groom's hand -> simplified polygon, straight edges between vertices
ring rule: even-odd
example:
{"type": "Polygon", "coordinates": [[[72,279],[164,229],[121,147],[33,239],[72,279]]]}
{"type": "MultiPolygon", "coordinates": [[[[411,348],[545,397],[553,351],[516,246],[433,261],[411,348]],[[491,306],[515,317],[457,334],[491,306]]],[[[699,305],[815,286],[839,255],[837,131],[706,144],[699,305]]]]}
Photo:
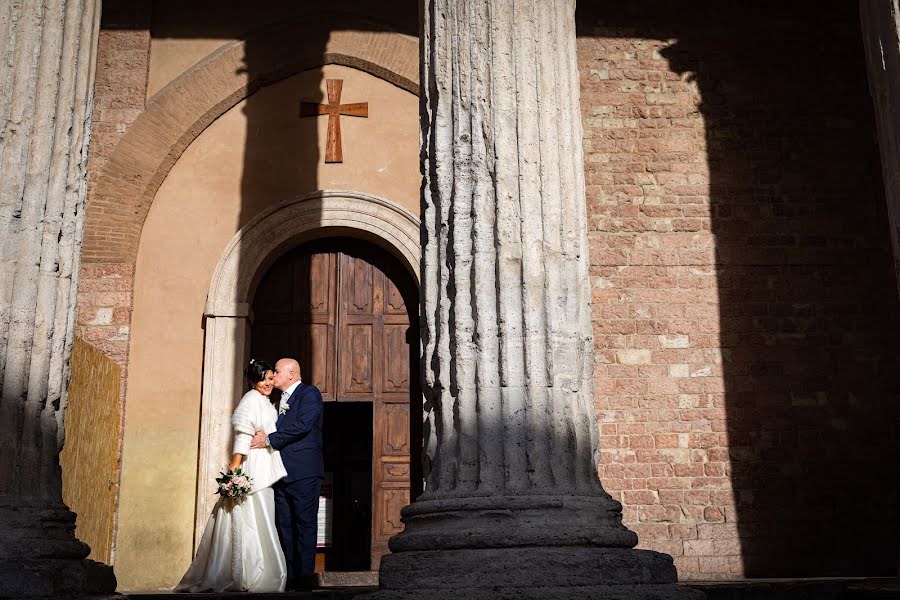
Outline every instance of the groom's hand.
{"type": "Polygon", "coordinates": [[[267,447],[266,433],[259,431],[254,434],[250,448],[254,449],[258,449],[267,447]]]}

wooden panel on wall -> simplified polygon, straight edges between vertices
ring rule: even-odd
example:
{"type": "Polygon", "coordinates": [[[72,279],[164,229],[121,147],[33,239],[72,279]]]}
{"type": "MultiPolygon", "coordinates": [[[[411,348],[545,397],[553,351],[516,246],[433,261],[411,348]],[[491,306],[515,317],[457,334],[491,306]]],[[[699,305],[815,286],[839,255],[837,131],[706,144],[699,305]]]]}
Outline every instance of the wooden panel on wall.
{"type": "Polygon", "coordinates": [[[60,455],[62,471],[63,501],[77,516],[76,537],[91,547],[90,559],[109,564],[111,556],[112,537],[116,508],[116,496],[119,479],[119,448],[121,436],[121,407],[120,402],[121,368],[101,352],[80,338],[76,338],[71,361],[71,373],[65,419],[65,444],[60,455]]]}

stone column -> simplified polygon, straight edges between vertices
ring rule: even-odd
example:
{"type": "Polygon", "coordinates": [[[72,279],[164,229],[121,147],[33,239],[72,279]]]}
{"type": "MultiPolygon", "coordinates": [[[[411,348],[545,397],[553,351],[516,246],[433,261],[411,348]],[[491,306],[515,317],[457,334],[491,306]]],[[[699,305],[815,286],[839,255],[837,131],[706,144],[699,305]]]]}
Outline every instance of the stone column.
{"type": "Polygon", "coordinates": [[[62,504],[58,455],[63,441],[69,358],[74,341],[75,296],[86,189],[86,164],[100,0],[9,0],[0,4],[0,175],[0,458],[0,529],[4,537],[0,549],[0,596],[49,596],[84,592],[92,570],[84,559],[90,550],[74,537],[75,516],[62,504]]]}
{"type": "Polygon", "coordinates": [[[581,124],[573,0],[425,0],[423,17],[422,53],[423,242],[421,307],[425,402],[430,411],[426,452],[430,468],[424,495],[403,510],[405,530],[389,542],[393,553],[382,560],[379,598],[636,598],[691,597],[695,592],[677,587],[672,558],[661,553],[633,550],[638,537],[622,525],[621,506],[604,491],[597,476],[598,440],[592,384],[593,349],[581,124]]]}
{"type": "Polygon", "coordinates": [[[900,287],[900,0],[860,0],[860,17],[867,64],[869,86],[875,111],[882,166],[885,193],[894,251],[895,270],[900,287]]]}

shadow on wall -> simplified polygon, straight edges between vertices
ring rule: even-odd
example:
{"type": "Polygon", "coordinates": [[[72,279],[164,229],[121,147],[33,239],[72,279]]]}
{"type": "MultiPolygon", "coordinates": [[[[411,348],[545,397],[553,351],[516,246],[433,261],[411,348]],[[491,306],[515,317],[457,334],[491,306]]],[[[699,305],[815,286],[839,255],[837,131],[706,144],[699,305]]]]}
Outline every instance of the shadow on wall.
{"type": "Polygon", "coordinates": [[[714,12],[704,2],[637,2],[611,10],[597,7],[584,23],[601,24],[604,34],[673,41],[662,53],[672,70],[697,82],[708,155],[711,229],[714,236],[728,446],[740,549],[747,577],[858,575],[894,575],[897,569],[900,522],[896,470],[900,400],[897,333],[900,320],[873,113],[868,90],[856,3],[754,3],[753,9],[735,2],[718,3],[714,12]]]}
{"type": "MultiPolygon", "coordinates": [[[[329,53],[328,42],[334,32],[393,32],[418,36],[417,6],[410,0],[391,0],[373,5],[363,0],[349,0],[335,10],[280,0],[268,3],[269,11],[261,11],[238,0],[192,3],[187,8],[182,2],[163,0],[155,2],[154,9],[159,18],[171,17],[178,22],[167,25],[167,36],[247,38],[243,68],[252,91],[243,106],[246,123],[246,137],[241,178],[241,225],[245,224],[266,207],[301,193],[322,189],[329,186],[317,179],[326,157],[320,151],[326,141],[319,138],[327,117],[315,117],[313,105],[332,103],[319,88],[325,89],[323,64],[359,65],[329,53]],[[276,90],[286,78],[298,74],[305,79],[304,93],[293,99],[293,115],[285,115],[283,97],[276,90]],[[296,119],[298,129],[285,130],[283,123],[290,118],[296,119]],[[281,157],[277,163],[272,163],[272,155],[281,157]],[[308,107],[301,111],[301,102],[308,107]],[[298,69],[298,59],[304,68],[298,69]]],[[[301,332],[293,337],[298,347],[279,351],[284,355],[305,359],[311,354],[301,332]]],[[[296,240],[280,247],[276,254],[267,259],[256,278],[261,279],[271,264],[305,240],[296,240]]],[[[235,354],[240,362],[245,353],[245,348],[237,348],[235,354]]],[[[346,95],[338,100],[342,103],[355,102],[355,98],[346,95]]],[[[346,117],[341,117],[345,132],[351,128],[346,117]]],[[[301,363],[301,367],[312,378],[308,365],[301,363]]],[[[336,127],[336,137],[341,138],[341,129],[336,127]]],[[[273,361],[280,356],[263,356],[273,361]]]]}
{"type": "MultiPolygon", "coordinates": [[[[197,119],[194,129],[188,127],[160,163],[178,160],[181,150],[200,134],[205,122],[247,96],[241,107],[246,121],[246,135],[242,150],[239,224],[245,223],[263,208],[297,194],[323,187],[317,176],[321,164],[319,130],[326,117],[300,119],[300,101],[318,103],[327,101],[321,92],[304,93],[293,98],[287,109],[273,101],[273,91],[291,83],[287,78],[304,79],[304,90],[318,90],[323,78],[323,65],[338,61],[327,54],[329,40],[334,32],[397,32],[415,37],[417,33],[417,6],[410,0],[390,0],[374,4],[359,0],[346,0],[338,11],[324,13],[321,6],[284,0],[271,0],[260,6],[234,0],[183,3],[170,0],[141,0],[142,17],[149,15],[149,31],[154,40],[199,42],[189,50],[197,52],[199,57],[231,40],[245,40],[245,53],[237,71],[246,77],[248,89],[237,91],[227,98],[218,97],[226,87],[208,79],[209,90],[202,90],[204,60],[190,74],[201,84],[183,91],[184,102],[176,98],[169,105],[208,109],[207,114],[182,113],[197,119]],[[297,129],[287,132],[278,122],[297,122],[297,129]],[[273,148],[277,148],[279,159],[272,162],[273,148]],[[208,108],[202,102],[219,103],[208,108]]],[[[116,567],[141,588],[173,584],[183,569],[185,537],[183,524],[160,523],[142,509],[127,515],[122,506],[140,506],[141,498],[123,496],[116,509],[118,514],[125,514],[118,540],[122,550],[116,557],[116,567]],[[168,549],[159,561],[146,562],[147,554],[132,550],[144,544],[150,549],[168,549]]],[[[136,2],[125,0],[104,1],[106,29],[148,29],[146,21],[128,20],[136,2]],[[123,19],[110,21],[109,15],[121,14],[123,19]]],[[[144,205],[126,208],[121,218],[108,221],[126,221],[125,229],[139,237],[143,225],[144,205]]],[[[154,164],[139,185],[157,185],[170,166],[154,164]]],[[[128,49],[112,45],[109,54],[122,61],[129,61],[128,49]]],[[[189,53],[184,56],[169,55],[171,69],[189,68],[178,62],[189,59],[189,53]]],[[[107,89],[106,100],[119,103],[126,93],[107,89]]],[[[163,115],[155,125],[165,131],[167,117],[182,127],[175,115],[163,115]]],[[[197,240],[204,236],[203,222],[194,223],[197,240]]],[[[198,313],[195,325],[200,336],[201,319],[198,313]]],[[[139,489],[142,484],[136,477],[132,489],[139,489]]],[[[158,470],[149,474],[149,478],[162,476],[158,470]]],[[[243,357],[244,348],[237,348],[236,356],[243,357]]],[[[146,438],[131,446],[139,448],[146,438]]],[[[139,98],[142,110],[144,89],[139,98]]],[[[178,44],[168,44],[169,52],[178,44]]],[[[162,52],[152,59],[167,56],[162,52]]]]}

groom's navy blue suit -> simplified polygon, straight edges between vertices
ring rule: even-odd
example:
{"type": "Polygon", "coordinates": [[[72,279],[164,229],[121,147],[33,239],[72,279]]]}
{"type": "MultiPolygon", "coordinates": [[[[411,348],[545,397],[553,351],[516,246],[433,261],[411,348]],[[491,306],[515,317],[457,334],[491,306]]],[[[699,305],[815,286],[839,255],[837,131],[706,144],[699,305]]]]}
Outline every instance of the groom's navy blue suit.
{"type": "Polygon", "coordinates": [[[313,577],[314,573],[317,531],[317,517],[321,484],[324,471],[322,443],[323,400],[320,391],[314,386],[301,383],[294,390],[287,403],[289,408],[277,418],[276,431],[268,435],[269,444],[280,453],[288,476],[273,484],[278,531],[286,557],[288,585],[297,585],[299,578],[313,577]]]}

